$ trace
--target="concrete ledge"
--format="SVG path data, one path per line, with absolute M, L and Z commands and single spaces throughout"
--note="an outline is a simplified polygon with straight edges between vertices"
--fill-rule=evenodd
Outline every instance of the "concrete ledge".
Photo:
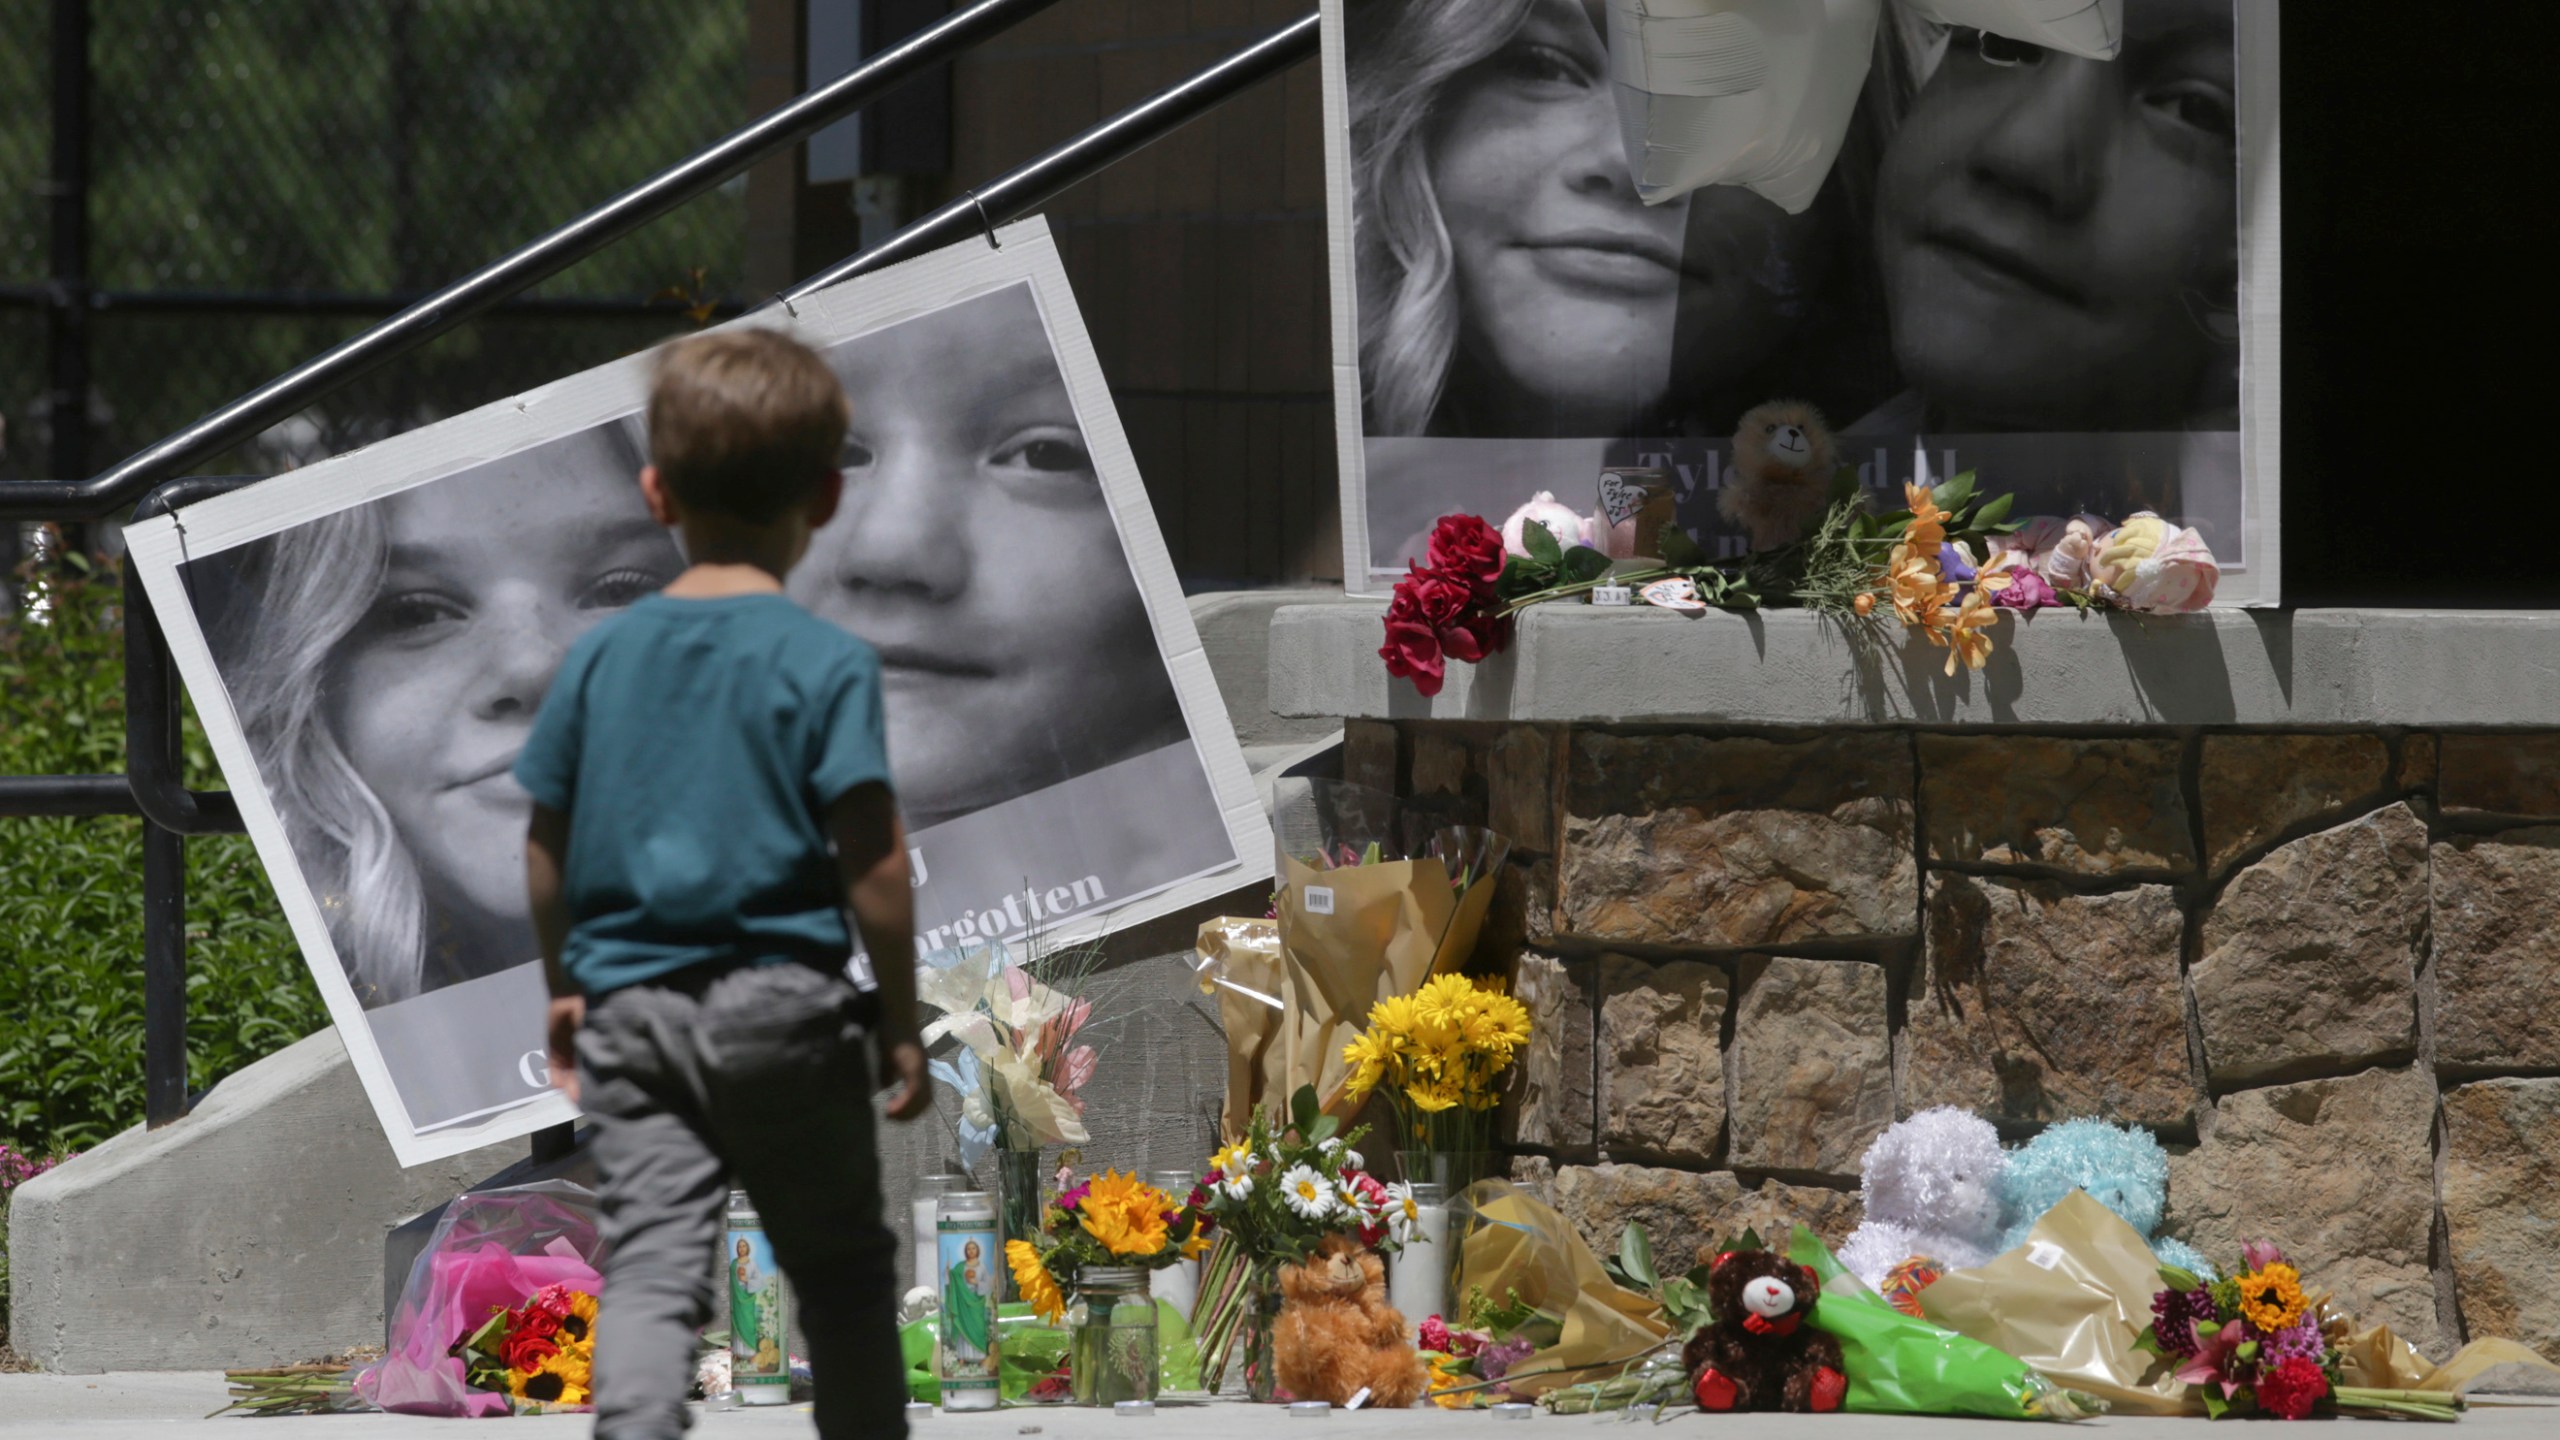
M 383 1326 L 381 1273 L 384 1234 L 396 1220 L 443 1201 L 524 1153 L 520 1144 L 488 1148 L 404 1171 L 396 1162 L 333 1028 L 259 1061 L 219 1083 L 188 1117 L 156 1131 L 135 1127 L 22 1187 L 12 1197 L 10 1218 L 11 1346 L 53 1372 L 239 1368 L 297 1361 L 380 1340 Z
M 2549 726 L 2560 713 L 2560 615 L 2551 612 L 2219 611 L 2179 618 L 2050 611 L 1997 624 L 1995 653 L 1984 672 L 1943 676 L 1946 653 L 1894 627 L 1869 637 L 1799 610 L 1683 618 L 1663 611 L 1552 603 L 1523 614 L 1513 648 L 1479 666 L 1450 664 L 1447 688 L 1430 700 L 1385 674 L 1380 658 L 1382 604 L 1283 607 L 1273 618 L 1269 704 L 1281 714 L 1376 719 L 1629 722 L 1670 721 L 1773 725 L 1898 724 L 1960 725 Z

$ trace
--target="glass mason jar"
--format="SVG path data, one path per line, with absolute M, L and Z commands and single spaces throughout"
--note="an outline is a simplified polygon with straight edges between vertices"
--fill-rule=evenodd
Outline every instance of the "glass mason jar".
M 1085 1266 L 1078 1272 L 1077 1297 L 1070 1309 L 1072 1385 L 1077 1404 L 1109 1407 L 1121 1401 L 1157 1399 L 1159 1378 L 1157 1313 L 1146 1270 L 1134 1267 Z
M 1254 1404 L 1269 1404 L 1281 1398 L 1276 1375 L 1273 1340 L 1283 1300 L 1276 1269 L 1259 1266 L 1250 1274 L 1244 1315 L 1240 1329 L 1240 1359 L 1247 1399 Z

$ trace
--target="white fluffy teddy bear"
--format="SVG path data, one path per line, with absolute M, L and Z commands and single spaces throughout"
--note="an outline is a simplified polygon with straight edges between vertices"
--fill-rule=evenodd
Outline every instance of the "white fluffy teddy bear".
M 2001 1198 L 2006 1155 L 1990 1122 L 1948 1106 L 1921 1111 L 1887 1129 L 1869 1148 L 1861 1163 L 1864 1220 L 1839 1251 L 1840 1262 L 1872 1288 L 1882 1289 L 1889 1271 L 1914 1256 L 1927 1256 L 1947 1270 L 1981 1265 L 1995 1254 L 2002 1231 Z

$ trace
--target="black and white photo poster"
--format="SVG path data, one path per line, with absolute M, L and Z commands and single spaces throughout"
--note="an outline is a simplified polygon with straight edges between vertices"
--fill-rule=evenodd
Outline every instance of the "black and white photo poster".
M 640 355 L 132 528 L 128 539 L 196 706 L 347 1047 L 403 1164 L 449 1155 L 570 1117 L 543 1070 L 543 983 L 527 911 L 522 853 L 529 802 L 509 772 L 556 666 L 579 634 L 675 577 L 685 564 L 669 532 L 650 522 L 636 488 L 650 356 Z M 1037 219 L 851 283 L 738 323 L 783 327 L 817 349 L 844 382 L 851 404 L 844 504 L 787 583 L 801 605 L 869 640 L 882 657 L 892 776 L 909 827 L 920 952 L 1041 931 L 1087 935 L 1154 917 L 1268 876 L 1270 835 L 1046 226 Z
M 1337 416 L 1349 585 L 1380 593 L 1417 558 L 1438 515 L 1471 510 L 1497 523 L 1540 490 L 1589 515 L 1604 466 L 1659 466 L 1674 474 L 1681 522 L 1720 555 L 1746 548 L 1715 507 L 1740 413 L 1773 397 L 1819 406 L 1881 509 L 1901 508 L 1901 485 L 1976 470 L 1986 492 L 2016 491 L 2018 515 L 2156 511 L 2200 530 L 2223 566 L 2218 604 L 2278 601 L 2276 0 L 2122 0 L 2120 44 L 2111 60 L 2042 47 L 1921 13 L 2003 13 L 2007 7 L 1828 0 L 1324 0 Z M 1780 56 L 1812 25 L 1874 32 L 1857 108 L 1819 191 L 1793 209 L 1741 185 L 1715 185 L 1646 205 L 1627 156 L 1638 134 L 1624 54 L 1612 69 L 1610 10 L 1700 12 Z

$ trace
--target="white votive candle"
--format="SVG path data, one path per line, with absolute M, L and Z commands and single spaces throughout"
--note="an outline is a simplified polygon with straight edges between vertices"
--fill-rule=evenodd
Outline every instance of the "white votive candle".
M 915 1268 L 911 1284 L 931 1289 L 938 1297 L 942 1289 L 938 1248 L 936 1208 L 940 1196 L 958 1192 L 968 1184 L 965 1178 L 944 1174 L 927 1174 L 919 1178 L 911 1205 L 910 1236 Z
M 1448 1210 L 1441 1185 L 1425 1181 L 1412 1184 L 1416 1213 L 1416 1232 L 1389 1262 L 1389 1303 L 1404 1316 L 1409 1325 L 1417 1326 L 1432 1316 L 1448 1316 Z

